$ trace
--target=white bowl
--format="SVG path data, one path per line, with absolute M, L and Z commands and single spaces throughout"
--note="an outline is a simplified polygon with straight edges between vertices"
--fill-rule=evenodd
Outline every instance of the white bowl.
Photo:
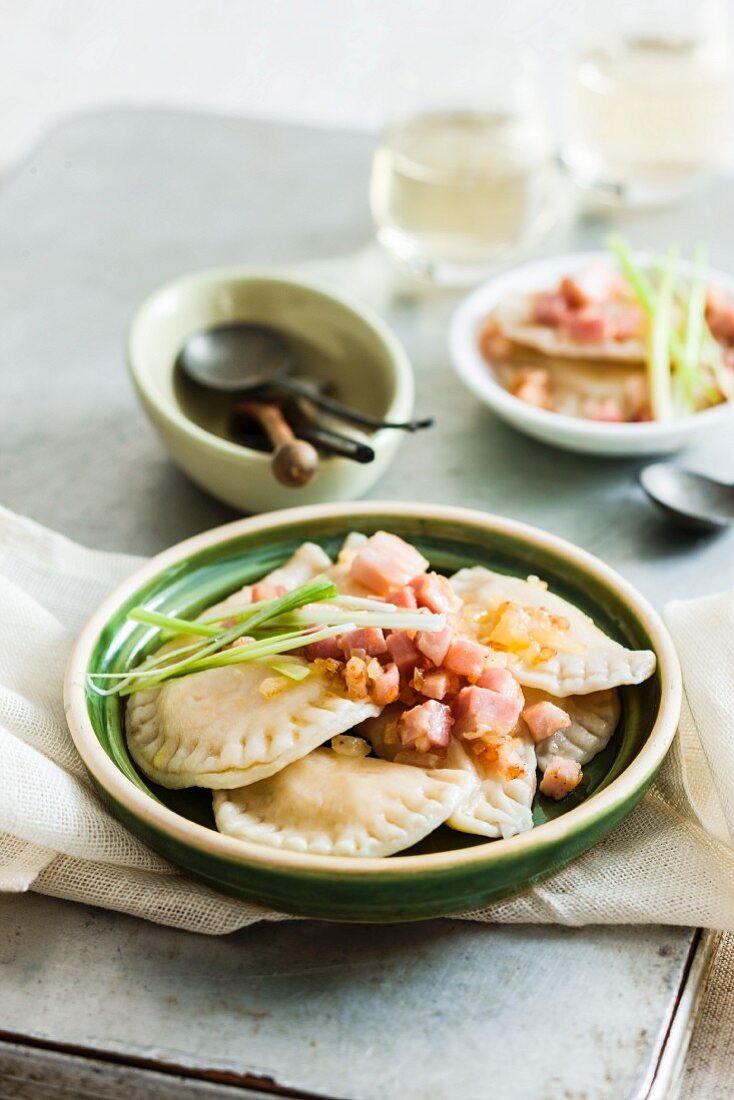
M 552 412 L 529 405 L 510 394 L 494 377 L 491 367 L 478 350 L 478 331 L 489 314 L 506 295 L 520 291 L 534 291 L 553 288 L 564 275 L 581 269 L 591 263 L 610 259 L 609 254 L 602 252 L 578 252 L 527 263 L 488 280 L 469 295 L 456 310 L 450 327 L 449 350 L 455 370 L 466 386 L 499 417 L 522 432 L 551 445 L 573 451 L 612 456 L 628 456 L 667 453 L 681 449 L 698 436 L 707 435 L 714 429 L 733 424 L 734 404 L 728 403 L 670 422 L 604 423 Z M 734 296 L 734 277 L 711 270 L 710 280 Z M 677 266 L 681 274 L 690 273 L 690 265 L 682 262 Z M 637 258 L 643 265 L 649 258 L 640 254 Z

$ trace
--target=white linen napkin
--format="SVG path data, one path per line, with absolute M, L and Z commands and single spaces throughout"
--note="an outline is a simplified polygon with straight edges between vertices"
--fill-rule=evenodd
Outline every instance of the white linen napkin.
M 144 846 L 107 812 L 93 790 L 66 728 L 62 700 L 62 674 L 76 631 L 104 596 L 139 564 L 134 557 L 88 550 L 0 507 L 0 891 L 31 890 L 121 911 L 164 924 L 208 934 L 223 934 L 260 920 L 280 920 L 288 917 L 219 894 L 185 876 Z M 669 605 L 665 613 L 684 668 L 685 696 L 679 734 L 655 784 L 636 809 L 607 839 L 546 882 L 516 898 L 462 915 L 468 919 L 515 923 L 662 923 L 734 929 L 734 597 L 732 592 Z

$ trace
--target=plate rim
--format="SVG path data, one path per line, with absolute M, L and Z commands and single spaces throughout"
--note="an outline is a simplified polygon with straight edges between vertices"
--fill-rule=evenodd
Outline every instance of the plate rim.
M 169 839 L 199 852 L 244 866 L 251 862 L 267 869 L 298 873 L 303 876 L 393 879 L 408 872 L 429 874 L 474 869 L 487 869 L 539 848 L 568 842 L 574 835 L 613 814 L 651 782 L 672 743 L 677 727 L 682 697 L 682 674 L 672 639 L 658 612 L 624 577 L 594 555 L 561 538 L 519 521 L 464 507 L 390 501 L 365 501 L 302 506 L 239 519 L 194 535 L 157 554 L 139 567 L 104 599 L 84 625 L 69 655 L 64 678 L 64 711 L 72 739 L 95 783 L 142 824 Z M 611 589 L 634 612 L 654 643 L 661 683 L 660 706 L 653 726 L 642 748 L 616 779 L 569 811 L 522 834 L 461 849 L 384 858 L 319 855 L 276 849 L 229 837 L 187 819 L 143 792 L 117 768 L 100 743 L 88 717 L 86 701 L 86 670 L 95 645 L 109 619 L 132 594 L 164 570 L 191 555 L 238 536 L 320 518 L 355 518 L 373 515 L 396 515 L 461 523 L 518 538 L 559 555 Z

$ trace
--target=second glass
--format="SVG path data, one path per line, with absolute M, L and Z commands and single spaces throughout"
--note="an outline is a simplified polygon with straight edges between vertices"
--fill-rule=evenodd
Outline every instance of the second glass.
M 554 220 L 557 176 L 547 122 L 540 103 L 532 58 L 511 49 L 502 51 L 483 50 L 469 62 L 465 56 L 447 72 L 447 64 L 425 58 L 400 78 L 393 114 L 374 157 L 370 195 L 378 238 L 395 260 L 415 274 L 445 285 L 467 285 L 483 277 L 502 257 L 534 244 Z

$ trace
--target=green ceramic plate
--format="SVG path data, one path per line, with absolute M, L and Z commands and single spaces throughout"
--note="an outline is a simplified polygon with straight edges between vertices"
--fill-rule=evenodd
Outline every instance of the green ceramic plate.
M 656 613 L 624 579 L 595 558 L 557 538 L 509 520 L 462 509 L 398 503 L 367 503 L 306 507 L 238 521 L 186 541 L 149 561 L 104 602 L 84 629 L 70 658 L 65 685 L 65 703 L 72 736 L 95 784 L 114 814 L 156 851 L 215 888 L 285 911 L 322 918 L 361 921 L 410 920 L 461 912 L 522 891 L 572 860 L 607 834 L 632 808 L 651 782 L 673 738 L 679 716 L 681 692 L 680 672 L 672 641 Z M 317 541 L 332 555 L 348 530 L 372 531 L 386 528 L 413 542 L 438 570 L 448 573 L 476 563 L 519 576 L 535 573 L 593 617 L 600 627 L 631 648 L 652 648 L 658 656 L 657 674 L 643 685 L 624 689 L 621 723 L 608 747 L 585 769 L 584 784 L 560 804 L 538 797 L 534 809 L 535 829 L 520 836 L 490 842 L 442 828 L 407 853 L 385 859 L 316 856 L 269 849 L 220 835 L 214 830 L 209 793 L 198 790 L 171 792 L 155 786 L 137 772 L 126 749 L 120 700 L 95 696 L 86 687 L 86 673 L 128 670 L 154 643 L 154 630 L 128 621 L 125 612 L 138 603 L 173 614 L 192 615 L 284 561 L 303 540 Z

